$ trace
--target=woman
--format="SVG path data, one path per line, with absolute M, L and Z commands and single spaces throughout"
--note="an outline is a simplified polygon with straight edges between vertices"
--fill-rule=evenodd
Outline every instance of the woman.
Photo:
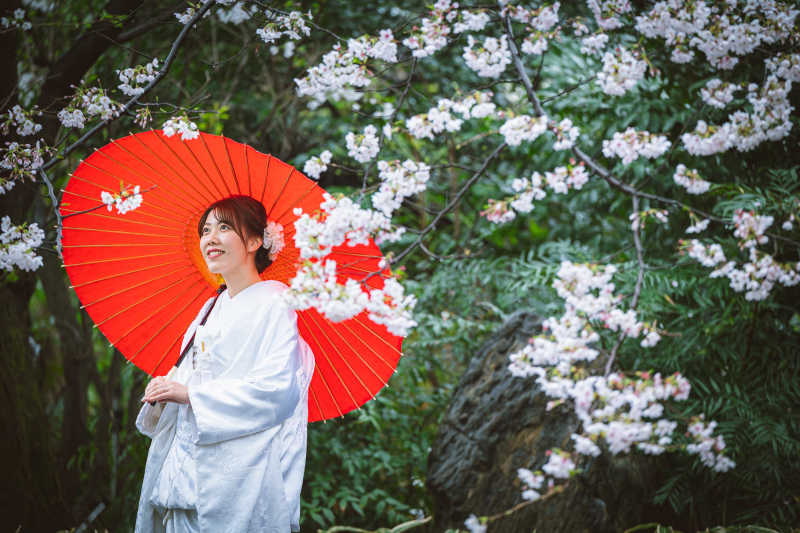
M 250 197 L 236 196 L 214 203 L 199 220 L 200 249 L 211 272 L 223 275 L 227 288 L 206 303 L 184 336 L 181 352 L 192 343 L 171 381 L 158 376 L 148 384 L 136 425 L 140 431 L 152 438 L 136 520 L 136 533 L 277 532 L 299 531 L 299 500 L 305 463 L 308 410 L 308 390 L 314 368 L 313 353 L 297 332 L 296 314 L 279 296 L 285 285 L 275 281 L 261 281 L 259 274 L 270 265 L 283 246 L 282 226 L 268 221 L 263 205 Z

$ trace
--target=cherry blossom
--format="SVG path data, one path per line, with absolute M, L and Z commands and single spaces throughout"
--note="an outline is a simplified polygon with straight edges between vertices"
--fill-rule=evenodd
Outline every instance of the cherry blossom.
M 607 52 L 602 56 L 603 66 L 603 70 L 597 73 L 597 77 L 596 84 L 600 86 L 604 93 L 614 96 L 621 96 L 634 87 L 637 81 L 643 78 L 647 67 L 646 62 L 637 59 L 637 54 L 632 54 L 623 47 L 619 47 L 617 53 Z
M 319 180 L 321 173 L 327 171 L 327 164 L 331 162 L 332 154 L 329 150 L 325 150 L 318 157 L 316 156 L 310 158 L 304 163 L 303 171 L 307 176 Z
M 476 40 L 472 35 L 468 35 L 468 45 L 464 48 L 464 52 L 462 56 L 465 60 L 468 67 L 476 72 L 479 76 L 497 78 L 505 71 L 506 66 L 512 62 L 511 53 L 508 47 L 507 39 L 506 35 L 502 35 L 499 39 L 492 37 L 487 37 L 483 42 Z
M 679 164 L 673 177 L 674 181 L 679 185 L 685 188 L 689 194 L 702 194 L 708 191 L 710 187 L 710 183 L 700 178 L 696 169 L 688 170 L 686 166 L 682 164 Z
M 402 44 L 408 47 L 412 52 L 413 57 L 418 58 L 428 57 L 444 47 L 447 43 L 447 37 L 450 33 L 451 29 L 448 23 L 457 17 L 458 2 L 452 4 L 447 0 L 439 0 L 434 4 L 429 18 L 422 18 L 420 27 L 414 26 L 410 36 L 403 40 Z
M 17 226 L 11 224 L 10 217 L 4 216 L 0 225 L 0 268 L 12 272 L 15 266 L 26 271 L 34 271 L 43 265 L 43 259 L 33 251 L 43 244 L 45 235 L 44 231 L 40 229 L 36 223 L 29 224 L 25 223 Z
M 465 527 L 469 530 L 470 533 L 486 533 L 487 528 L 487 524 L 481 524 L 478 518 L 474 514 L 470 514 L 468 518 L 464 523 Z
M 346 146 L 348 150 L 348 155 L 352 157 L 357 161 L 362 163 L 366 163 L 373 159 L 379 152 L 379 141 L 376 136 L 377 130 L 374 125 L 367 125 L 364 129 L 364 133 L 357 135 L 351 131 L 345 136 Z
M 608 34 L 603 33 L 598 33 L 584 37 L 581 41 L 582 45 L 579 52 L 591 55 L 599 52 L 604 49 L 609 40 Z
M 112 211 L 112 207 L 116 207 L 118 214 L 124 214 L 137 208 L 142 204 L 143 198 L 140 192 L 140 186 L 135 186 L 131 191 L 121 183 L 120 193 L 113 193 L 105 191 L 101 191 L 101 201 L 107 205 L 108 211 Z
M 533 141 L 547 130 L 548 120 L 544 115 L 537 118 L 531 117 L 527 115 L 510 116 L 501 127 L 499 132 L 504 138 L 506 143 L 510 146 L 519 146 L 524 141 Z
M 0 17 L 0 24 L 6 29 L 17 27 L 25 31 L 26 31 L 32 28 L 31 22 L 24 20 L 26 12 L 22 9 L 16 9 L 13 13 L 13 18 L 5 17 Z
M 580 131 L 569 118 L 564 118 L 554 129 L 557 139 L 552 148 L 557 151 L 569 149 L 573 147 L 575 142 L 580 135 Z
M 10 126 L 17 126 L 16 133 L 21 136 L 31 135 L 40 131 L 42 126 L 33 122 L 35 116 L 40 116 L 42 113 L 35 108 L 29 111 L 25 110 L 20 105 L 15 105 L 12 109 L 7 112 L 7 117 L 4 122 L 0 125 L 0 130 L 4 135 L 8 135 Z
M 377 165 L 379 170 L 379 177 L 382 182 L 378 191 L 372 197 L 372 203 L 374 207 L 389 218 L 394 210 L 399 208 L 404 198 L 421 192 L 426 189 L 426 184 L 430 177 L 430 167 L 423 163 L 418 163 L 409 159 L 401 164 L 397 161 L 379 161 Z
M 122 84 L 117 87 L 127 96 L 137 96 L 143 94 L 144 90 L 144 86 L 151 82 L 155 79 L 155 71 L 158 67 L 159 63 L 155 58 L 152 62 L 145 65 L 125 69 L 121 71 L 116 71 Z
M 186 141 L 195 139 L 199 137 L 200 133 L 197 129 L 197 125 L 189 119 L 187 115 L 185 114 L 179 117 L 173 117 L 165 122 L 162 127 L 162 131 L 166 137 L 171 137 L 177 133 L 181 135 L 181 140 Z
M 249 19 L 258 12 L 258 7 L 254 5 L 250 7 L 249 11 L 244 9 L 244 3 L 237 3 L 230 9 L 226 10 L 221 8 L 217 10 L 217 15 L 221 23 L 228 23 L 237 25 Z
M 735 226 L 734 236 L 740 238 L 738 245 L 740 249 L 752 248 L 759 244 L 765 244 L 770 239 L 764 233 L 768 227 L 770 227 L 774 221 L 774 217 L 770 216 L 756 214 L 753 210 L 748 212 L 738 208 L 733 217 L 733 222 Z
M 631 214 L 629 218 L 631 221 L 631 228 L 635 230 L 638 229 L 644 229 L 648 219 L 653 219 L 661 223 L 667 224 L 668 211 L 657 209 L 651 209 Z
M 713 79 L 706 83 L 706 88 L 701 89 L 701 97 L 703 101 L 712 106 L 721 109 L 733 100 L 734 96 L 734 92 L 741 89 L 739 85 L 723 82 L 719 79 Z
M 794 82 L 800 82 L 800 54 L 791 54 L 787 53 L 767 60 L 766 65 L 767 69 L 774 72 L 776 76 Z
M 688 234 L 699 233 L 705 230 L 708 226 L 710 222 L 709 218 L 704 220 L 698 220 L 692 225 L 688 227 L 685 231 Z
M 47 147 L 42 141 L 37 141 L 34 146 L 27 144 L 22 145 L 16 142 L 6 143 L 5 155 L 0 162 L 0 168 L 11 171 L 9 178 L 0 178 L 0 194 L 4 194 L 6 190 L 10 190 L 14 185 L 14 180 L 25 178 L 35 180 L 35 172 L 44 164 L 43 155 L 51 153 L 52 149 Z
M 301 40 L 301 33 L 310 36 L 310 29 L 303 18 L 301 13 L 297 11 L 293 11 L 287 15 L 278 15 L 274 22 L 268 22 L 264 27 L 257 29 L 256 34 L 260 36 L 265 43 L 272 43 L 281 36 L 285 35 L 294 40 Z M 307 16 L 310 21 L 312 19 L 310 12 Z
M 623 165 L 627 165 L 639 158 L 640 156 L 650 159 L 663 155 L 669 148 L 671 144 L 664 135 L 651 134 L 646 131 L 638 131 L 633 128 L 629 128 L 623 133 L 617 132 L 613 135 L 612 140 L 604 140 L 602 144 L 602 152 L 607 158 L 620 157 Z
M 416 115 L 406 120 L 406 127 L 411 135 L 418 139 L 423 138 L 428 138 L 434 141 L 434 134 L 438 134 L 443 131 L 454 132 L 460 130 L 463 120 L 452 117 L 447 108 L 452 108 L 452 103 L 448 100 L 441 100 L 438 108 L 432 108 L 425 114 Z
M 681 138 L 682 143 L 689 154 L 694 155 L 711 155 L 726 151 L 733 145 L 732 140 L 732 136 L 731 125 L 727 123 L 720 126 L 709 126 L 704 120 L 699 120 L 693 133 L 684 133 Z
M 613 30 L 621 27 L 623 24 L 618 16 L 626 14 L 631 11 L 631 3 L 627 0 L 587 0 L 587 4 L 589 8 L 593 13 L 598 24 L 603 30 Z
M 460 20 L 453 25 L 453 33 L 458 34 L 467 31 L 480 31 L 485 28 L 490 19 L 489 15 L 484 12 L 474 13 L 465 10 L 460 12 Z
M 114 117 L 119 116 L 122 106 L 110 98 L 102 88 L 86 88 L 82 80 L 80 87 L 72 86 L 76 91 L 68 105 L 58 113 L 58 117 L 64 127 L 83 129 L 86 121 L 96 116 L 102 120 L 107 121 Z
M 185 25 L 189 23 L 196 14 L 198 9 L 200 8 L 201 4 L 195 5 L 189 4 L 190 6 L 182 13 L 173 13 L 180 23 Z M 203 18 L 207 17 L 211 13 L 209 9 L 204 13 Z M 200 0 L 204 3 L 211 1 L 212 0 Z
M 708 267 L 714 267 L 721 263 L 726 262 L 726 258 L 720 245 L 716 244 L 704 245 L 700 241 L 693 239 L 687 243 L 681 240 L 681 250 L 686 252 L 691 257 L 699 261 L 701 265 Z
M 529 32 L 522 42 L 521 51 L 526 54 L 540 55 L 548 49 L 549 41 L 557 37 L 560 28 L 556 28 L 555 31 L 549 31 L 558 23 L 558 11 L 560 7 L 560 2 L 556 2 L 551 6 L 544 6 L 536 10 L 530 11 L 520 6 L 505 7 L 503 14 L 507 13 L 513 18 L 522 22 L 531 24 L 528 28 Z

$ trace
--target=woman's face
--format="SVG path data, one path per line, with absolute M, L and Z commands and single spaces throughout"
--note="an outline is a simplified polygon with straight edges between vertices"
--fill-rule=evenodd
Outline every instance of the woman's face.
M 249 248 L 241 239 L 232 226 L 224 222 L 220 222 L 212 211 L 208 216 L 203 228 L 200 240 L 200 248 L 209 269 L 212 273 L 225 275 L 226 273 L 246 265 L 249 253 L 253 254 L 258 247 L 257 239 L 252 239 Z

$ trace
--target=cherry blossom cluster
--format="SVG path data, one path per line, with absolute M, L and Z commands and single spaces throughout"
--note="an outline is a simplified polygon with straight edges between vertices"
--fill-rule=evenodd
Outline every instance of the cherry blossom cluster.
M 761 301 L 768 297 L 776 282 L 788 287 L 797 285 L 800 281 L 800 263 L 782 263 L 775 261 L 771 255 L 759 251 L 755 248 L 749 248 L 749 262 L 744 264 L 741 270 L 736 268 L 736 261 L 730 261 L 710 274 L 710 278 L 727 277 L 730 281 L 730 287 L 737 292 L 745 291 L 745 299 L 749 301 Z
M 13 13 L 13 18 L 7 17 L 0 17 L 0 24 L 4 29 L 15 28 L 19 28 L 25 31 L 29 30 L 32 26 L 31 22 L 25 20 L 25 10 L 21 9 L 16 9 Z
M 602 144 L 602 152 L 606 158 L 618 157 L 622 159 L 622 164 L 627 165 L 639 158 L 640 156 L 648 159 L 652 159 L 663 155 L 669 148 L 671 144 L 664 135 L 651 134 L 646 131 L 638 131 L 633 128 L 629 128 L 623 133 L 617 132 L 613 135 L 612 140 L 604 140 Z
M 597 79 L 595 83 L 600 86 L 604 93 L 613 96 L 622 96 L 636 85 L 637 81 L 643 78 L 647 68 L 646 62 L 638 59 L 638 54 L 630 52 L 623 47 L 619 47 L 617 53 L 607 52 L 602 56 L 603 67 L 602 71 L 597 73 Z
M 558 37 L 559 27 L 551 31 L 558 22 L 558 11 L 560 7 L 560 2 L 556 2 L 551 6 L 543 6 L 536 10 L 531 11 L 526 9 L 521 6 L 508 6 L 503 9 L 502 15 L 507 14 L 512 18 L 524 23 L 529 24 L 528 33 L 524 39 L 521 46 L 521 51 L 526 54 L 533 55 L 540 55 L 548 49 L 549 43 L 552 39 Z
M 632 213 L 629 218 L 631 221 L 631 227 L 633 230 L 640 229 L 644 229 L 646 226 L 647 220 L 652 219 L 663 224 L 667 224 L 668 220 L 668 211 L 663 209 L 649 209 L 644 211 Z
M 397 161 L 379 161 L 377 165 L 381 182 L 379 189 L 371 198 L 373 207 L 388 217 L 399 207 L 405 198 L 426 190 L 426 184 L 430 178 L 430 167 L 424 163 L 418 163 L 409 159 L 401 164 Z
M 137 208 L 142 204 L 143 198 L 140 192 L 140 186 L 136 186 L 131 189 L 120 183 L 120 193 L 113 193 L 106 191 L 101 192 L 101 202 L 106 205 L 109 212 L 112 210 L 112 207 L 116 207 L 118 214 L 124 214 Z
M 42 115 L 41 111 L 38 111 L 36 106 L 30 111 L 23 109 L 20 105 L 15 105 L 12 109 L 7 112 L 7 117 L 0 125 L 0 132 L 5 135 L 8 135 L 10 126 L 17 126 L 16 133 L 21 136 L 31 135 L 39 132 L 42 128 L 42 125 L 33 123 L 33 117 Z
M 464 52 L 462 56 L 465 60 L 467 66 L 478 74 L 478 76 L 486 77 L 497 78 L 505 71 L 506 66 L 512 62 L 511 53 L 509 49 L 506 35 L 503 35 L 498 39 L 494 37 L 487 37 L 482 41 L 476 40 L 472 35 L 468 35 L 468 45 L 464 47 Z
M 145 65 L 140 65 L 132 68 L 128 68 L 121 71 L 116 71 L 122 84 L 117 87 L 127 96 L 138 96 L 144 92 L 144 87 L 155 79 L 155 73 L 158 66 L 158 59 L 154 59 L 152 62 Z
M 693 223 L 684 232 L 688 234 L 696 233 L 700 233 L 706 229 L 710 223 L 710 219 L 706 219 L 702 220 L 697 217 L 694 213 L 690 213 L 691 219 Z
M 6 143 L 5 154 L 0 162 L 0 169 L 11 170 L 9 178 L 4 178 L 0 177 L 0 194 L 4 194 L 7 189 L 9 192 L 14 185 L 14 180 L 26 178 L 35 180 L 35 174 L 38 168 L 44 164 L 43 156 L 50 153 L 52 149 L 47 147 L 40 139 L 33 147 L 29 144 L 20 144 L 16 142 Z
M 11 224 L 10 217 L 4 216 L 0 225 L 0 268 L 12 272 L 15 266 L 26 271 L 34 271 L 44 264 L 41 256 L 36 255 L 34 249 L 42 245 L 45 235 L 44 231 L 40 229 L 36 223 L 27 225 L 27 223 L 17 226 Z
M 706 83 L 706 88 L 701 89 L 701 97 L 703 101 L 712 106 L 717 108 L 722 109 L 734 99 L 734 92 L 742 89 L 741 85 L 724 82 L 719 79 L 713 79 Z
M 459 4 L 455 2 L 451 4 L 450 0 L 437 0 L 430 14 L 430 18 L 422 18 L 420 27 L 414 26 L 409 36 L 401 42 L 412 51 L 413 58 L 424 58 L 432 55 L 447 44 L 447 37 L 450 33 L 451 29 L 448 23 L 454 21 L 458 16 L 458 10 Z M 476 19 L 470 17 L 463 23 L 468 26 L 481 27 L 481 23 L 485 24 L 483 17 Z M 461 31 L 469 28 L 458 26 Z
M 364 36 L 358 39 L 349 39 L 347 50 L 343 51 L 340 44 L 334 45 L 333 50 L 323 56 L 323 60 L 321 64 L 308 69 L 306 77 L 294 80 L 297 86 L 296 91 L 298 95 L 321 96 L 330 93 L 341 95 L 353 87 L 364 87 L 369 85 L 371 81 L 366 75 L 367 71 L 366 60 L 371 57 L 391 63 L 396 62 L 397 45 L 394 40 L 391 30 L 381 30 L 379 39 Z
M 777 141 L 788 135 L 792 127 L 790 116 L 795 107 L 789 105 L 788 94 L 791 89 L 791 80 L 780 81 L 776 75 L 770 75 L 761 88 L 754 84 L 749 89 L 748 100 L 753 107 L 753 114 L 742 111 L 737 111 L 730 116 L 731 126 L 731 143 L 741 152 L 751 150 L 766 140 Z
M 480 31 L 484 29 L 489 21 L 490 20 L 489 15 L 484 12 L 473 13 L 464 9 L 453 26 L 453 33 L 458 34 L 467 31 Z M 458 3 L 453 3 L 451 7 L 453 9 L 458 9 Z
M 404 287 L 394 278 L 386 278 L 383 289 L 370 289 L 370 296 L 366 306 L 369 318 L 375 323 L 386 326 L 389 332 L 398 336 L 406 336 L 410 330 L 419 325 L 412 318 L 412 311 L 417 301 L 415 295 L 405 295 Z
M 456 101 L 440 98 L 437 107 L 429 109 L 427 113 L 415 115 L 406 120 L 405 125 L 411 135 L 418 139 L 427 138 L 434 141 L 434 134 L 438 134 L 444 131 L 453 132 L 460 130 L 464 120 L 472 118 L 484 118 L 493 114 L 497 106 L 491 102 L 492 92 L 488 91 L 476 91 Z M 460 113 L 463 118 L 459 119 L 454 117 L 451 113 Z
M 306 36 L 310 36 L 310 29 L 300 12 L 294 11 L 286 15 L 278 15 L 274 22 L 269 22 L 263 27 L 257 30 L 257 35 L 259 35 L 265 43 L 273 43 L 284 34 L 294 40 L 301 40 L 301 32 Z M 311 20 L 313 20 L 310 11 L 306 16 Z
M 536 376 L 536 382 L 545 394 L 556 399 L 548 403 L 548 410 L 567 403 L 571 404 L 583 427 L 582 434 L 572 434 L 575 454 L 597 456 L 602 452 L 598 444 L 603 439 L 612 454 L 627 453 L 634 447 L 644 453 L 658 455 L 669 449 L 681 448 L 672 442 L 678 423 L 663 418 L 665 401 L 685 401 L 689 395 L 692 386 L 679 372 L 664 378 L 659 373 L 637 372 L 633 378 L 615 372 L 605 377 L 592 375 L 576 364 L 593 362 L 600 353 L 593 346 L 601 339 L 593 323 L 615 332 L 623 332 L 630 337 L 637 337 L 643 332 L 647 334 L 640 346 L 651 347 L 662 338 L 655 324 L 640 323 L 634 310 L 622 311 L 617 307 L 622 298 L 614 295 L 615 286 L 611 281 L 616 270 L 615 266 L 578 265 L 564 261 L 552 286 L 565 301 L 565 314 L 559 319 L 552 317 L 543 322 L 544 333 L 534 338 L 521 350 L 509 356 L 511 373 L 518 377 Z M 548 476 L 548 491 L 552 492 L 555 479 L 567 479 L 575 473 L 576 465 L 569 453 L 554 448 L 540 471 L 518 470 L 518 476 L 524 484 L 523 499 L 535 500 L 541 497 L 539 491 Z M 725 471 L 736 466 L 730 459 L 718 457 L 724 448 L 724 440 L 717 436 L 718 442 L 711 466 L 718 471 Z M 708 452 L 707 447 L 698 448 L 688 445 L 684 448 L 690 453 Z M 712 435 L 709 431 L 692 444 L 701 444 Z
M 380 149 L 378 136 L 376 136 L 377 128 L 372 125 L 367 125 L 364 129 L 364 133 L 358 135 L 352 132 L 347 133 L 345 137 L 346 147 L 348 150 L 348 155 L 357 161 L 363 163 L 367 163 L 376 157 Z
M 739 208 L 734 214 L 732 219 L 735 227 L 734 236 L 740 239 L 738 245 L 740 249 L 753 248 L 760 244 L 764 244 L 768 242 L 769 238 L 763 233 L 774 223 L 774 217 L 770 216 L 756 214 L 755 211 L 745 211 Z
M 87 120 L 97 116 L 103 121 L 107 121 L 114 117 L 120 116 L 121 106 L 110 98 L 102 88 L 86 88 L 82 80 L 80 87 L 72 86 L 76 91 L 68 105 L 58 113 L 58 117 L 64 128 L 74 128 L 83 129 Z
M 582 161 L 578 165 L 574 159 L 570 159 L 569 165 L 556 167 L 553 172 L 545 172 L 544 178 L 537 172 L 533 172 L 530 179 L 523 177 L 514 179 L 510 185 L 517 194 L 500 201 L 489 199 L 487 207 L 480 214 L 486 217 L 488 221 L 499 225 L 513 220 L 516 216 L 516 212 L 523 213 L 528 213 L 534 209 L 533 200 L 540 201 L 546 197 L 545 187 L 552 189 L 555 194 L 566 194 L 570 188 L 579 190 L 588 182 L 589 176 Z
M 238 25 L 247 20 L 257 13 L 258 9 L 256 5 L 251 6 L 249 11 L 244 9 L 244 3 L 237 3 L 230 9 L 226 10 L 222 8 L 217 10 L 217 15 L 221 23 L 228 23 Z
M 707 181 L 700 178 L 696 169 L 689 170 L 685 165 L 679 163 L 673 176 L 674 182 L 685 188 L 689 194 L 693 194 L 697 195 L 707 192 L 711 184 Z
M 599 33 L 591 34 L 581 39 L 582 46 L 580 48 L 580 52 L 584 54 L 591 55 L 598 53 L 603 49 L 610 39 L 607 34 L 601 32 Z
M 173 13 L 180 23 L 185 25 L 188 24 L 195 15 L 202 4 L 201 3 L 193 4 L 191 2 L 187 2 L 190 6 L 182 13 Z M 210 9 L 204 13 L 203 18 L 205 18 L 211 14 Z M 204 3 L 212 0 L 200 0 Z M 218 0 L 218 3 L 227 3 L 225 2 L 221 2 Z
M 578 127 L 574 126 L 573 122 L 568 118 L 564 118 L 562 121 L 553 127 L 553 131 L 556 135 L 557 139 L 553 146 L 553 150 L 557 151 L 570 149 L 574 146 L 575 142 L 580 135 L 580 131 Z
M 704 120 L 699 120 L 693 133 L 684 133 L 681 138 L 684 147 L 689 154 L 702 156 L 715 154 L 726 151 L 732 146 L 732 137 L 731 126 L 728 122 L 720 126 L 709 126 Z
M 791 54 L 787 53 L 770 59 L 766 61 L 766 65 L 767 69 L 774 72 L 778 77 L 795 82 L 800 82 L 800 54 Z
M 746 55 L 763 45 L 783 41 L 792 34 L 797 16 L 800 11 L 773 0 L 752 0 L 742 3 L 733 1 L 711 5 L 703 0 L 687 2 L 673 0 L 656 2 L 651 12 L 636 17 L 636 30 L 649 38 L 665 38 L 667 46 L 674 48 L 670 58 L 677 63 L 685 63 L 694 57 L 693 47 L 704 53 L 712 67 L 731 70 L 739 61 L 738 56 Z
M 320 178 L 321 173 L 327 171 L 327 164 L 331 162 L 332 154 L 329 150 L 325 150 L 318 157 L 316 156 L 309 158 L 305 163 L 303 169 L 304 174 L 307 176 L 317 180 Z
M 623 26 L 623 21 L 619 17 L 631 12 L 631 3 L 627 0 L 587 0 L 587 5 L 592 12 L 600 28 L 607 31 L 617 29 Z
M 548 120 L 547 116 L 533 117 L 526 115 L 514 116 L 510 114 L 503 113 L 498 115 L 502 118 L 506 116 L 510 117 L 506 121 L 500 128 L 499 133 L 503 136 L 506 143 L 510 146 L 517 146 L 521 145 L 522 141 L 533 141 L 546 131 L 548 127 Z
M 687 436 L 691 436 L 695 441 L 687 446 L 687 452 L 699 455 L 703 464 L 708 467 L 712 468 L 716 471 L 724 472 L 736 466 L 734 461 L 720 453 L 725 449 L 726 445 L 722 436 L 712 437 L 713 431 L 717 425 L 715 421 L 704 423 L 704 417 L 702 414 L 697 417 L 692 417 L 692 421 L 687 428 Z
M 162 131 L 166 137 L 170 137 L 176 134 L 180 134 L 181 140 L 186 141 L 198 138 L 200 134 L 195 123 L 190 120 L 186 114 L 179 117 L 173 117 L 165 122 L 162 127 Z

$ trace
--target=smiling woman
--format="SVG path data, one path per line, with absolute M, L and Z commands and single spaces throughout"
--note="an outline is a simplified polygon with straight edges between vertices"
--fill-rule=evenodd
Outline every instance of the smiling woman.
M 268 268 L 283 246 L 282 226 L 268 221 L 264 206 L 248 196 L 235 196 L 213 203 L 199 219 L 200 250 L 211 273 L 223 275 L 226 285 L 217 298 L 209 299 L 187 331 L 180 351 L 189 355 L 180 360 L 173 380 L 156 377 L 148 385 L 137 423 L 139 430 L 152 438 L 137 515 L 136 532 L 268 530 L 279 532 L 299 531 L 299 500 L 305 464 L 308 411 L 308 391 L 314 367 L 313 352 L 298 334 L 296 314 L 279 295 L 287 286 L 277 281 L 262 281 L 259 274 Z M 248 461 L 236 460 L 247 455 Z

